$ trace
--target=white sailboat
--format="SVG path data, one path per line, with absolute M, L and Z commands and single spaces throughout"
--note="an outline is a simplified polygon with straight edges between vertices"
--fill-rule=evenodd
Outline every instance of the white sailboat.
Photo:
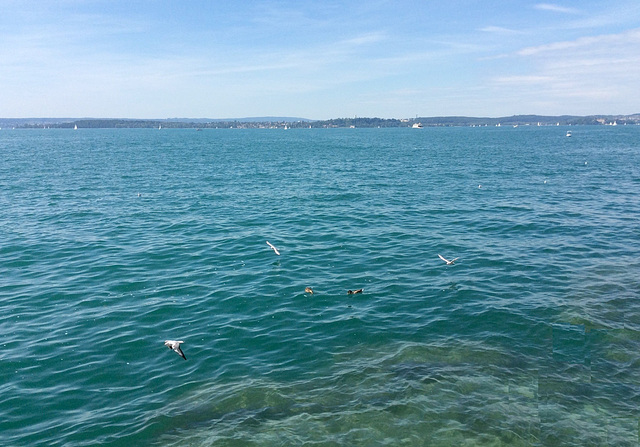
M 74 125 L 74 130 L 77 130 L 78 129 L 77 125 Z

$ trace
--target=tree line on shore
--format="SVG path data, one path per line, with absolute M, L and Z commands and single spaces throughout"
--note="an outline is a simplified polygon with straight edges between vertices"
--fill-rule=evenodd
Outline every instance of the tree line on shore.
M 579 116 L 555 116 L 519 115 L 498 118 L 454 116 L 444 117 L 418 117 L 410 119 L 395 119 L 356 117 L 352 118 L 338 118 L 320 121 L 304 120 L 291 121 L 229 120 L 194 121 L 184 120 L 107 119 L 93 119 L 67 120 L 56 122 L 50 118 L 39 123 L 36 119 L 21 123 L 13 127 L 26 128 L 115 128 L 190 128 L 197 129 L 220 128 L 372 128 L 411 127 L 418 124 L 424 127 L 496 126 L 539 125 L 573 125 L 636 124 L 640 123 L 640 114 L 615 116 L 607 115 Z

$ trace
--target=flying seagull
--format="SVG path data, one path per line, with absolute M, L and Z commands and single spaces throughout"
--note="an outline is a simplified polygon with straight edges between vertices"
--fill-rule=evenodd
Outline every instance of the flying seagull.
M 268 241 L 265 242 L 269 245 L 269 247 L 274 251 L 276 255 L 280 255 L 280 253 L 275 246 L 274 246 Z
M 186 357 L 180 347 L 180 343 L 181 344 L 185 342 L 183 341 L 166 340 L 164 344 L 170 349 L 171 349 L 181 356 L 182 358 L 186 360 Z
M 447 265 L 453 265 L 456 260 L 459 259 L 458 257 L 451 260 L 448 260 L 439 254 L 438 253 L 439 258 L 445 262 L 446 262 Z

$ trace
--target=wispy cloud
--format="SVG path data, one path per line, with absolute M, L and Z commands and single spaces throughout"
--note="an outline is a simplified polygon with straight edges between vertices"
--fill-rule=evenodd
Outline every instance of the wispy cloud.
M 605 103 L 640 104 L 634 76 L 640 63 L 640 30 L 620 31 L 638 26 L 640 7 L 634 0 L 620 0 L 611 5 L 563 0 L 537 0 L 530 3 L 528 13 L 513 2 L 502 0 L 494 11 L 470 1 L 468 14 L 461 16 L 458 10 L 445 2 L 415 9 L 401 8 L 386 0 L 351 5 L 337 0 L 284 5 L 280 0 L 218 4 L 197 0 L 190 7 L 182 2 L 169 2 L 161 8 L 129 8 L 127 1 L 44 0 L 31 8 L 16 0 L 1 0 L 0 37 L 0 108 L 8 115 L 44 114 L 49 106 L 58 115 L 112 115 L 124 110 L 143 117 L 152 112 L 215 115 L 219 109 L 223 115 L 246 114 L 261 107 L 265 110 L 290 108 L 285 112 L 317 117 L 322 106 L 340 113 L 353 109 L 360 115 L 359 104 L 379 104 L 378 114 L 428 113 L 420 105 L 428 105 L 434 113 L 472 113 L 471 103 L 476 105 L 476 113 L 505 113 L 505 107 L 523 108 L 512 112 L 530 112 L 530 104 L 562 105 L 588 98 L 604 98 L 591 108 Z
M 574 8 L 565 7 L 560 5 L 548 3 L 541 3 L 534 5 L 535 9 L 554 12 L 560 13 L 571 14 L 578 14 L 581 12 Z
M 346 39 L 338 43 L 353 47 L 357 47 L 367 45 L 379 43 L 386 40 L 387 38 L 386 34 L 382 32 L 370 32 Z
M 499 76 L 494 78 L 493 81 L 497 84 L 504 85 L 508 84 L 515 85 L 524 85 L 543 84 L 548 83 L 554 81 L 554 78 L 552 76 L 544 75 L 513 75 L 511 76 Z
M 503 34 L 503 35 L 510 34 L 524 34 L 524 32 L 523 31 L 497 26 L 487 26 L 477 29 L 482 32 L 488 33 Z
M 627 31 L 622 33 L 596 36 L 589 36 L 570 41 L 562 41 L 538 46 L 523 48 L 516 53 L 521 56 L 546 55 L 556 54 L 560 52 L 566 52 L 565 56 L 571 57 L 571 51 L 576 51 L 593 53 L 605 51 L 610 54 L 616 54 L 622 51 L 632 54 L 638 54 L 637 46 L 640 42 L 640 28 Z
M 512 55 L 514 65 L 521 73 L 507 74 L 493 77 L 492 84 L 501 91 L 512 93 L 518 90 L 520 98 L 531 91 L 531 100 L 559 110 L 563 107 L 590 108 L 589 101 L 596 99 L 599 110 L 592 110 L 592 113 L 603 113 L 607 106 L 611 112 L 630 111 L 635 109 L 640 97 L 636 87 L 637 68 L 640 64 L 640 28 L 620 33 L 586 37 L 568 41 L 555 42 L 545 45 L 524 48 Z

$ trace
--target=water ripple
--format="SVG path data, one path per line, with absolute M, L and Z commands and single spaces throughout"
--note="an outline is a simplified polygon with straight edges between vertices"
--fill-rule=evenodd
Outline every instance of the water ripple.
M 1 370 L 0 439 L 6 445 L 356 445 L 631 445 L 637 443 L 640 306 L 637 301 L 640 246 L 636 226 L 640 213 L 636 192 L 640 179 L 636 129 L 606 130 L 585 128 L 581 138 L 558 139 L 552 129 L 430 129 L 415 133 L 400 129 L 291 132 L 205 132 L 89 131 L 85 133 L 3 132 L 0 203 L 0 292 Z M 187 362 L 162 345 L 165 339 L 183 339 Z M 446 266 L 436 254 L 460 258 L 454 266 Z M 273 242 L 283 254 L 277 257 L 265 241 Z M 347 295 L 347 290 L 360 288 L 363 294 Z

